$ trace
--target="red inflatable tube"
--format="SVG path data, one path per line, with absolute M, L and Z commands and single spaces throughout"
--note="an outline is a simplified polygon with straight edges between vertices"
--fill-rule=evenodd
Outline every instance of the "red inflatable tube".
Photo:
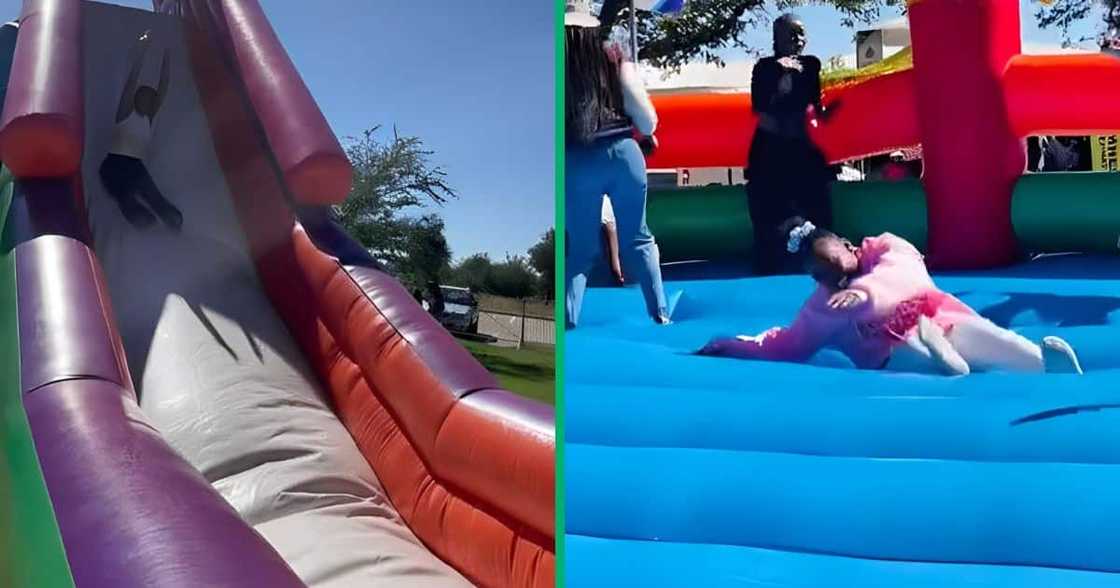
M 652 96 L 659 120 L 657 132 L 660 147 L 647 161 L 648 168 L 723 167 L 745 167 L 757 119 L 752 110 L 750 95 L 743 93 L 691 93 Z M 919 140 L 912 71 L 902 71 L 825 94 L 825 104 L 841 103 L 834 117 L 811 133 L 830 161 L 843 161 L 916 144 Z
M 288 185 L 297 200 L 307 204 L 327 204 L 343 202 L 349 192 L 352 180 L 352 171 L 347 157 L 256 0 L 221 0 L 210 5 L 219 12 L 218 25 L 227 35 L 236 64 L 250 100 L 259 118 Z
M 706 93 L 702 94 L 672 94 L 651 96 L 658 115 L 658 126 L 656 133 L 659 144 L 657 150 L 647 159 L 647 167 L 652 168 L 715 167 L 736 167 L 745 165 L 747 152 L 757 120 L 751 109 L 750 95 L 742 93 Z
M 939 268 L 961 269 L 994 267 L 1012 262 L 1018 253 L 1011 219 L 1011 189 L 1026 168 L 1025 152 L 1020 137 L 1012 130 L 1006 109 L 1002 77 L 1008 62 L 1021 51 L 1018 3 L 1005 0 L 972 0 L 966 3 L 927 1 L 913 3 L 909 10 L 914 61 L 915 84 L 924 160 L 924 182 L 928 203 L 929 263 Z M 1068 108 L 1068 103 L 1055 102 L 1052 108 Z
M 879 77 L 833 92 L 826 91 L 824 101 L 826 106 L 835 101 L 838 106 L 834 116 L 813 131 L 813 138 L 831 162 L 854 159 L 914 145 L 921 142 L 915 103 L 913 71 L 908 70 Z
M 1079 135 L 1112 134 L 1120 127 L 1120 110 L 1117 106 L 1117 98 L 1120 94 L 1120 59 L 1103 54 L 1042 56 L 1018 55 L 1011 59 L 1003 76 L 1009 117 L 1017 136 L 1038 135 Z
M 79 0 L 25 0 L 0 126 L 0 157 L 17 178 L 58 178 L 72 176 L 79 171 L 84 136 L 80 22 L 81 14 Z

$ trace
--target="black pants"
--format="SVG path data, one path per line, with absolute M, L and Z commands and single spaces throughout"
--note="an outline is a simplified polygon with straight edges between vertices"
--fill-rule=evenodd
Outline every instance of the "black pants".
M 771 134 L 760 129 L 756 134 L 751 147 L 747 189 L 748 205 L 753 229 L 755 270 L 758 274 L 797 273 L 803 271 L 798 262 L 786 249 L 788 235 L 781 234 L 780 226 L 792 217 L 799 216 L 822 228 L 832 229 L 832 215 L 830 185 L 830 169 L 823 155 L 807 138 L 793 139 Z
M 176 229 L 182 226 L 182 214 L 171 202 L 167 200 L 157 186 L 141 160 L 133 157 L 111 153 L 106 156 L 99 170 L 102 181 L 107 191 L 115 199 L 123 214 L 130 223 L 140 228 L 151 225 L 155 220 L 152 211 L 169 227 Z M 151 207 L 151 212 L 143 205 L 141 201 Z

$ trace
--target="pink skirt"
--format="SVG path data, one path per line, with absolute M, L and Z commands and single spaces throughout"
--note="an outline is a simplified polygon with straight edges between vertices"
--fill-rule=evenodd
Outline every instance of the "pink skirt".
M 879 321 L 859 325 L 860 334 L 867 339 L 881 338 L 891 346 L 900 344 L 915 333 L 920 316 L 926 316 L 943 329 L 946 334 L 950 333 L 954 325 L 963 319 L 976 316 L 976 312 L 949 294 L 938 291 L 930 291 L 903 301 L 897 305 L 889 317 Z

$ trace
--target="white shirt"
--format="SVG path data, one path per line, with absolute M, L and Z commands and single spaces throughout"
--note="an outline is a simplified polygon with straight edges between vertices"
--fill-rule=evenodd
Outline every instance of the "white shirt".
M 604 195 L 602 200 L 601 217 L 601 224 L 612 224 L 616 222 L 611 202 L 608 196 Z
M 152 123 L 146 118 L 134 110 L 129 116 L 114 126 L 109 152 L 116 154 L 142 159 L 146 156 L 152 133 Z
M 653 134 L 658 123 L 657 114 L 639 73 L 634 63 L 628 61 L 621 63 L 620 72 L 624 109 L 638 131 L 644 136 L 649 136 Z

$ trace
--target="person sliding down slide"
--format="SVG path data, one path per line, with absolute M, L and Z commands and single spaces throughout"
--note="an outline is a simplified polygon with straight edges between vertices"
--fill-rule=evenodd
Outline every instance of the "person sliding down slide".
M 787 251 L 800 259 L 818 285 L 790 327 L 775 327 L 759 335 L 714 339 L 697 353 L 703 355 L 796 362 L 808 361 L 820 348 L 834 348 L 845 354 L 858 368 L 903 371 L 927 371 L 931 368 L 949 375 L 963 375 L 975 371 L 1002 370 L 1020 372 L 1082 372 L 1074 350 L 1061 338 L 1048 336 L 1039 345 L 986 319 L 959 300 L 937 288 L 929 274 L 920 251 L 907 241 L 890 233 L 864 239 L 859 247 L 796 216 L 782 225 L 787 237 Z
M 138 228 L 145 228 L 156 222 L 152 210 L 170 229 L 179 230 L 183 222 L 181 211 L 163 195 L 146 168 L 144 161 L 148 153 L 156 117 L 167 95 L 169 83 L 170 53 L 165 49 L 162 59 L 158 89 L 138 83 L 144 60 L 152 39 L 150 31 L 145 31 L 137 40 L 129 54 L 130 71 L 124 85 L 115 117 L 110 149 L 99 170 L 103 184 L 129 223 Z M 150 207 L 151 211 L 142 204 L 141 200 Z

